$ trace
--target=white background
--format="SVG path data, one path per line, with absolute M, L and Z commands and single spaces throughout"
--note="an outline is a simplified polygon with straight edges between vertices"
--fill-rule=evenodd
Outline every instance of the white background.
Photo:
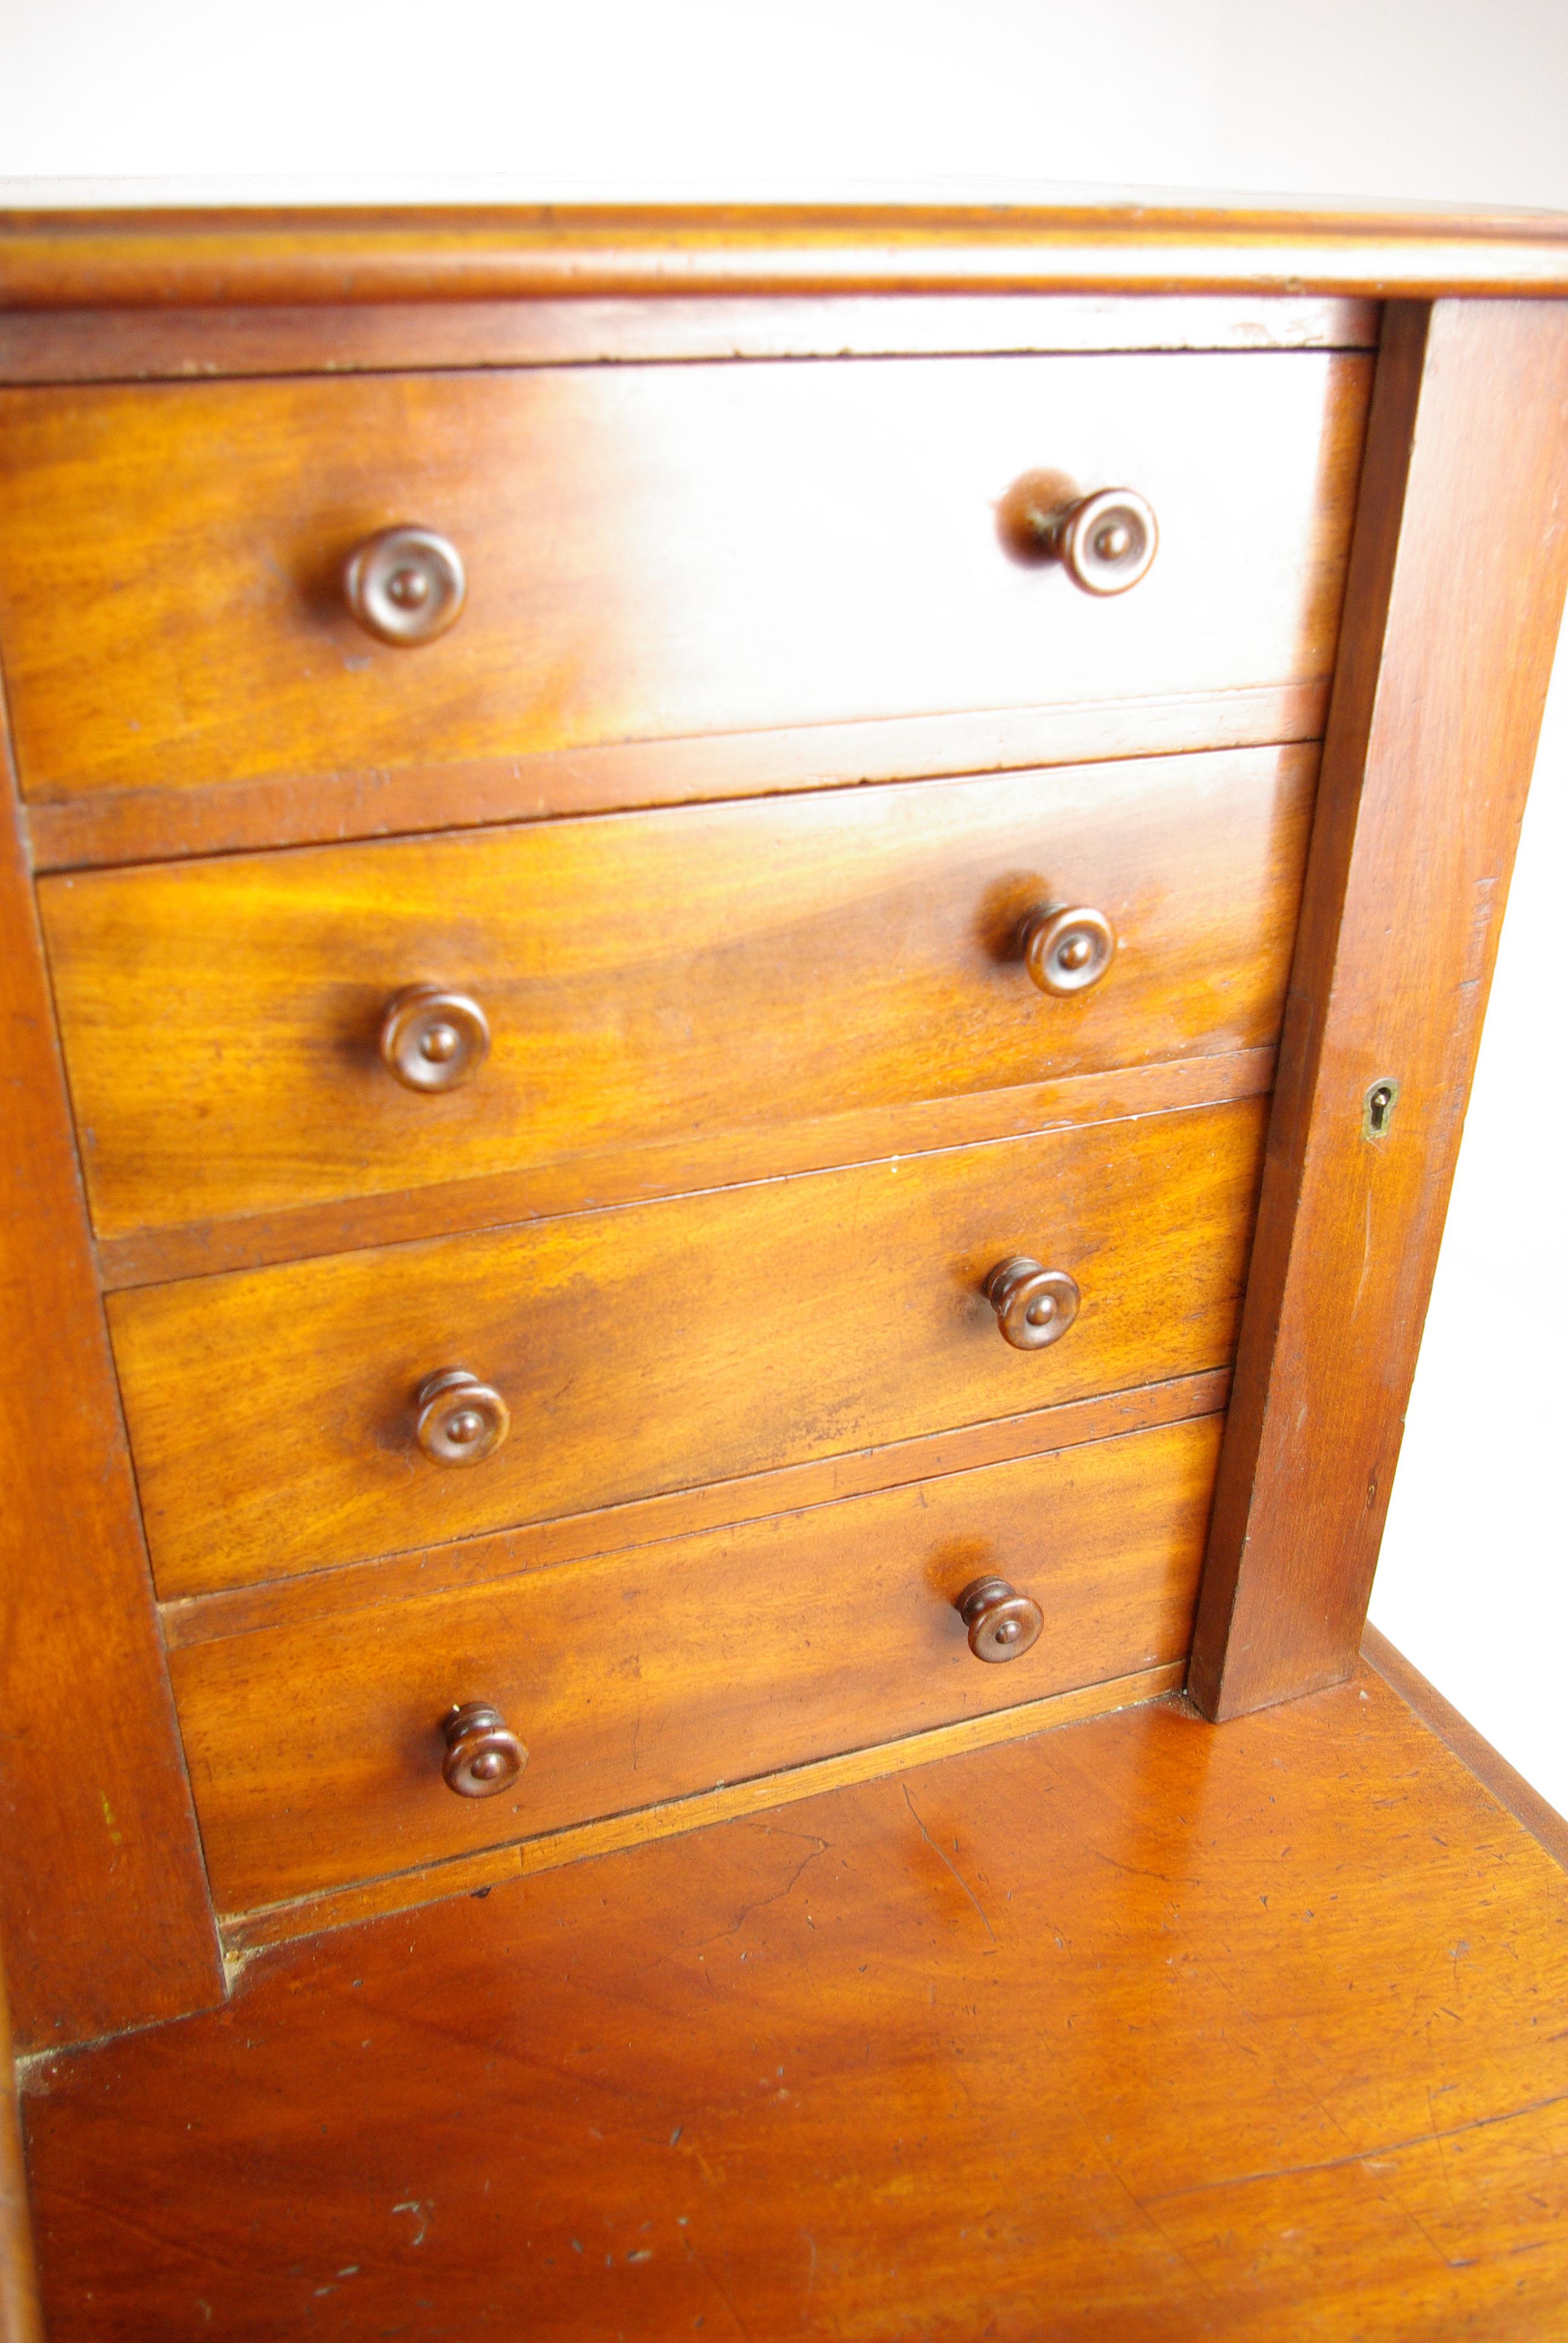
M 243 10 L 215 0 L 0 0 L 0 201 L 92 200 L 104 176 L 153 181 L 116 199 L 347 199 L 397 196 L 863 194 L 919 187 L 961 196 L 1002 179 L 1568 206 L 1568 0 L 277 0 Z M 1561 1452 L 1568 1291 L 1563 970 L 1568 954 L 1568 659 L 1560 660 L 1372 1610 L 1380 1625 L 1559 1806 L 1568 1810 L 1568 1759 L 1556 1659 L 1568 1626 Z

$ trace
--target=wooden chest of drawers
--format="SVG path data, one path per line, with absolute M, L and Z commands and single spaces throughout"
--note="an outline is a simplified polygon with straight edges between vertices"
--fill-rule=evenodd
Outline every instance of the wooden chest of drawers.
M 949 277 L 920 294 L 867 248 L 837 292 L 816 277 L 844 225 L 809 221 L 771 299 L 750 287 L 763 231 L 736 228 L 699 299 L 632 284 L 658 223 L 621 252 L 522 219 L 461 231 L 462 268 L 504 290 L 472 302 L 425 227 L 176 228 L 33 226 L 0 239 L 0 627 L 16 789 L 6 982 L 30 1193 L 7 1204 L 19 1630 L 7 1665 L 18 1846 L 4 1921 L 28 2038 L 70 2039 L 211 2003 L 228 1952 L 729 1810 L 1176 1686 L 1217 1717 L 1343 1677 L 1364 1607 L 1563 586 L 1568 331 L 1554 300 L 1441 300 L 1442 270 L 1329 269 L 1292 296 L 1216 260 L 1179 301 L 1136 276 L 1091 299 L 978 220 L 941 229 Z M 367 237 L 352 300 L 330 256 Z M 215 303 L 212 249 L 245 293 Z

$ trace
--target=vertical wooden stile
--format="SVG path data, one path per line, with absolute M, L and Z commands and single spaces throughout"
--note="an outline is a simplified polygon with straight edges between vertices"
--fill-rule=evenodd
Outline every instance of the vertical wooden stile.
M 0 1192 L 0 1834 L 12 1856 L 0 1874 L 0 1925 L 17 2039 L 25 2049 L 65 2045 L 221 2002 L 223 1975 L 164 1658 L 89 1237 L 32 891 L 12 790 L 5 785 L 0 817 L 0 1094 L 5 1105 Z
M 1431 1287 L 1568 578 L 1568 304 L 1557 300 L 1391 304 L 1376 380 L 1347 598 L 1238 1363 L 1192 1655 L 1190 1691 L 1206 1715 L 1224 1718 L 1343 1680 L 1354 1665 Z
M 15 2079 L 8 2004 L 4 1972 L 0 1969 L 0 2343 L 45 2343 L 39 2307 L 22 2137 Z

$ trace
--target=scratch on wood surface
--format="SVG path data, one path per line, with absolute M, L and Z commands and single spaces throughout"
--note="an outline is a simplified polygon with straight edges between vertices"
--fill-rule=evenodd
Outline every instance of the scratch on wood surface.
M 785 1884 L 771 1894 L 756 1899 L 743 1906 L 736 1920 L 728 1927 L 699 1940 L 686 1949 L 694 1950 L 711 1943 L 719 1942 L 738 1935 L 744 1924 L 754 1913 L 787 1898 L 792 1892 L 809 1865 L 829 1850 L 829 1842 L 812 1835 L 808 1849 Z M 767 1834 L 799 1839 L 807 1835 L 773 1830 L 771 1825 L 764 1825 Z
M 996 1938 L 990 1920 L 973 1892 L 950 1858 L 930 1835 L 914 1805 L 907 1783 L 900 1785 L 907 1805 L 923 1837 L 957 1882 L 980 1918 L 990 1938 L 991 1950 L 996 1950 Z
M 1246 2174 L 1193 2183 L 1181 2188 L 1159 2193 L 1139 2201 L 1150 2206 L 1177 2197 L 1205 2194 L 1213 2189 L 1238 2188 L 1272 2180 L 1303 2177 L 1360 2164 L 1376 2165 L 1377 2160 L 1460 2137 L 1469 2133 L 1513 2122 L 1568 2102 L 1568 2091 L 1553 2095 L 1497 2114 L 1481 2117 L 1445 2129 L 1426 2132 L 1334 2158 L 1257 2170 Z

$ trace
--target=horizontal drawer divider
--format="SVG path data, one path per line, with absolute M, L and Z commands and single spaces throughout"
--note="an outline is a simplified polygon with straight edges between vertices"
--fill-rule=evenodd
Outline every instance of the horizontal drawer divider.
M 458 1895 L 487 1892 L 489 1886 L 580 1860 L 605 1855 L 814 1796 L 1143 1704 L 1180 1689 L 1187 1672 L 1184 1659 L 737 1784 L 726 1784 L 680 1798 L 387 1876 L 218 1919 L 225 1952 L 231 1966 L 269 1946 Z
M 127 789 L 30 806 L 26 817 L 34 868 L 38 873 L 402 835 L 663 805 L 1187 752 L 1316 742 L 1327 715 L 1328 677 L 1209 692 L 816 724 L 786 729 L 624 742 L 402 769 L 285 774 L 241 782 Z
M 282 305 L 259 308 L 14 312 L 0 318 L 0 382 L 26 383 L 209 378 L 329 370 L 335 373 L 476 367 L 892 356 L 991 355 L 1039 352 L 1376 348 L 1381 305 L 1360 297 L 1250 296 L 947 295 L 721 297 L 497 302 L 388 302 L 347 309 Z
M 313 1619 L 322 1620 L 685 1536 L 832 1504 L 839 1500 L 938 1479 L 1215 1413 L 1228 1403 L 1231 1370 L 1222 1367 L 1152 1384 L 615 1506 L 398 1555 L 166 1603 L 159 1607 L 165 1641 L 170 1650 Z
M 936 1100 L 850 1111 L 803 1123 L 768 1125 L 417 1189 L 102 1240 L 96 1247 L 100 1278 L 106 1292 L 148 1286 L 443 1235 L 461 1234 L 818 1172 L 930 1154 L 1044 1132 L 1266 1095 L 1273 1081 L 1275 1051 L 1259 1048 Z

